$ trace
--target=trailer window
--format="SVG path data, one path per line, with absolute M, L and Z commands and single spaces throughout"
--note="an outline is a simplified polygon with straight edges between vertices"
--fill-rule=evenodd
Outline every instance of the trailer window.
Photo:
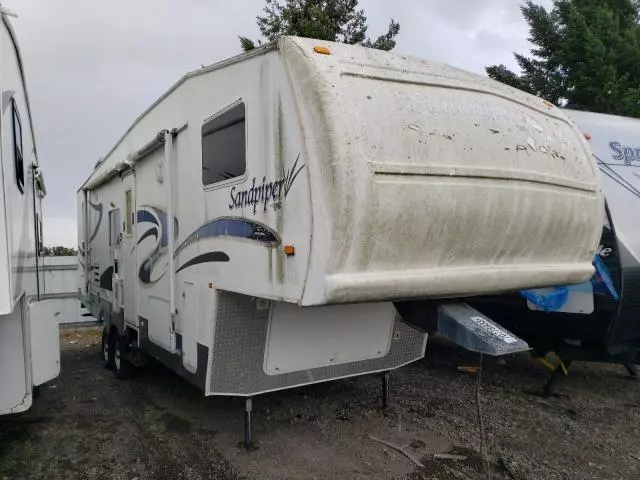
M 22 139 L 22 131 L 20 118 L 15 100 L 12 101 L 13 123 L 13 136 L 14 164 L 16 180 L 16 183 L 20 192 L 24 193 L 24 185 L 25 181 L 24 176 L 23 148 Z
M 121 232 L 120 225 L 121 227 L 120 218 L 120 209 L 114 209 L 109 212 L 109 245 L 112 246 L 116 245 L 119 236 Z
M 246 168 L 245 110 L 245 105 L 241 103 L 206 122 L 202 129 L 202 183 L 206 186 L 244 175 Z

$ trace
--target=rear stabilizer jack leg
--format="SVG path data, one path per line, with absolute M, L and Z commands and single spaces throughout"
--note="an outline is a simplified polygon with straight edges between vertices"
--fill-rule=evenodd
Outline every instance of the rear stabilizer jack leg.
M 245 398 L 244 430 L 244 440 L 240 445 L 244 450 L 248 451 L 252 451 L 257 448 L 254 443 L 253 438 L 252 417 L 252 413 L 253 401 L 252 397 Z
M 391 375 L 389 370 L 382 373 L 382 391 L 383 409 L 387 410 L 389 407 L 391 398 L 390 395 L 390 379 Z

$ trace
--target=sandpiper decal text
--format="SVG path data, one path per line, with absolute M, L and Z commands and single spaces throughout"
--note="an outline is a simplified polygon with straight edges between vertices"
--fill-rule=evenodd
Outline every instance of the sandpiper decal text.
M 286 198 L 296 179 L 305 166 L 304 164 L 299 166 L 299 162 L 300 156 L 298 156 L 293 166 L 286 172 L 283 170 L 281 178 L 274 181 L 268 182 L 266 177 L 263 177 L 262 182 L 257 184 L 257 178 L 253 177 L 251 188 L 241 190 L 234 186 L 230 191 L 231 201 L 229 205 L 230 210 L 248 207 L 252 207 L 254 215 L 257 211 L 258 205 L 262 205 L 264 212 L 270 204 L 274 209 L 280 208 L 282 200 Z

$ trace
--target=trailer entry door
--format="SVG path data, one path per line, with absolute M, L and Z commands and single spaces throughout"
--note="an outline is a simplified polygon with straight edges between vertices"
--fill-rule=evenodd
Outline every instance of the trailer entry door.
M 121 270 L 120 274 L 123 278 L 124 294 L 124 318 L 127 323 L 138 326 L 137 300 L 137 288 L 136 241 L 137 237 L 136 232 L 136 217 L 135 174 L 131 173 L 123 177 L 122 181 L 123 185 L 123 202 L 124 208 L 123 231 L 123 243 L 121 252 Z

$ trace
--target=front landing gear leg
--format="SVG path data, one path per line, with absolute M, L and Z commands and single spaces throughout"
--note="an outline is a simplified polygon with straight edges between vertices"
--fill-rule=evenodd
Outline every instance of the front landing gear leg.
M 567 375 L 572 362 L 573 361 L 569 360 L 563 363 L 561 362 L 555 369 L 548 379 L 545 385 L 543 392 L 543 396 L 546 398 L 553 396 L 555 392 L 555 388 L 557 383 L 559 379 Z
M 636 365 L 631 363 L 625 363 L 623 365 L 631 377 L 635 378 L 636 379 L 640 378 L 640 374 Z

